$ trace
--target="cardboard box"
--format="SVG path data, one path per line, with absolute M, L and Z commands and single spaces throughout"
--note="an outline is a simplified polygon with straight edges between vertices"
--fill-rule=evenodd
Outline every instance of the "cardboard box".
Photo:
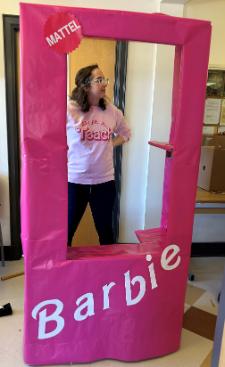
M 220 148 L 225 148 L 225 135 L 220 135 L 216 134 L 214 135 L 203 135 L 202 145 L 205 146 L 214 146 Z
M 201 147 L 201 156 L 200 160 L 198 182 L 198 186 L 208 191 L 221 192 L 225 192 L 225 144 L 224 147 L 221 143 L 225 142 L 224 136 L 222 140 L 223 141 L 217 140 L 220 144 L 211 146 L 209 145 Z M 214 144 L 216 143 L 214 140 Z

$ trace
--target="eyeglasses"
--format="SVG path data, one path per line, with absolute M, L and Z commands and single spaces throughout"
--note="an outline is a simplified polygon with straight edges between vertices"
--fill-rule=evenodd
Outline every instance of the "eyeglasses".
M 99 85 L 104 84 L 107 86 L 109 83 L 109 79 L 107 78 L 101 77 L 99 77 L 90 81 L 90 84 L 95 84 Z

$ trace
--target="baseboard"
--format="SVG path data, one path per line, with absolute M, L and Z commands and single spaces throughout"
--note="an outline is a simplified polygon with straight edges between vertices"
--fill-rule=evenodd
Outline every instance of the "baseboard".
M 22 255 L 22 252 L 20 247 L 14 246 L 4 246 L 4 257 L 5 261 L 10 261 L 17 260 L 21 259 Z
M 208 243 L 192 243 L 191 252 L 191 257 L 224 257 L 225 255 L 225 242 L 210 242 Z

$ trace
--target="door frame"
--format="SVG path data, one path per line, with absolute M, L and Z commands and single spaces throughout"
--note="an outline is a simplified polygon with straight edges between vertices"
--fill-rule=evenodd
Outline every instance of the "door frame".
M 19 28 L 19 16 L 11 15 L 3 15 L 4 48 L 5 64 L 6 107 L 7 129 L 8 153 L 9 183 L 10 211 L 10 224 L 11 246 L 4 246 L 5 260 L 17 260 L 21 258 L 22 252 L 22 247 L 20 235 L 21 228 L 20 215 L 20 160 L 19 129 L 18 92 L 18 82 L 17 67 L 18 63 L 17 56 L 17 46 L 16 39 Z M 128 42 L 124 41 L 116 41 L 115 81 L 114 88 L 114 104 L 124 112 L 125 104 L 126 81 L 128 46 Z M 115 180 L 116 184 L 116 194 L 115 205 L 113 213 L 113 225 L 116 241 L 118 241 L 119 231 L 120 203 L 121 184 L 122 146 L 120 146 L 114 149 Z
M 11 246 L 4 246 L 5 258 L 7 260 L 17 260 L 21 258 L 22 252 L 22 248 L 20 234 L 20 164 L 19 131 L 18 91 L 17 58 L 17 42 L 16 37 L 19 30 L 19 16 L 9 15 L 3 15 L 4 52 L 5 58 L 5 77 L 6 99 L 7 138 L 8 148 L 8 164 L 9 186 L 10 226 Z

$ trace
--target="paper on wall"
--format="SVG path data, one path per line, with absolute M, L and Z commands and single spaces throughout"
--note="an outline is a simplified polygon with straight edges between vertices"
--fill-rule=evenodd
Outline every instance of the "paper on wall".
M 221 105 L 221 110 L 220 121 L 220 125 L 225 125 L 225 99 L 223 99 Z
M 206 100 L 205 107 L 204 124 L 215 125 L 219 124 L 220 118 L 221 103 L 221 99 L 211 98 L 207 98 Z

